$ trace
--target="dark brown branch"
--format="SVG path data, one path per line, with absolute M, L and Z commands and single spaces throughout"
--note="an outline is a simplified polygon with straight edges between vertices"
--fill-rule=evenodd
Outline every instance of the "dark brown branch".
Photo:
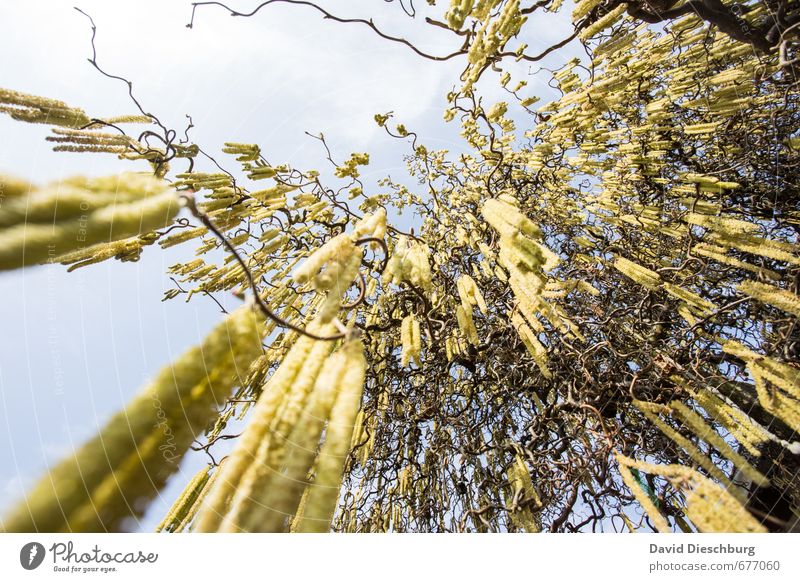
M 198 6 L 215 5 L 227 10 L 231 16 L 251 17 L 270 4 L 281 3 L 307 6 L 322 14 L 325 19 L 329 19 L 341 23 L 355 23 L 364 25 L 371 29 L 377 35 L 386 40 L 404 45 L 420 56 L 424 58 L 436 61 L 446 61 L 458 56 L 466 54 L 466 50 L 463 48 L 444 56 L 433 55 L 420 50 L 412 43 L 406 39 L 390 35 L 380 30 L 371 19 L 351 18 L 343 18 L 335 16 L 314 3 L 304 0 L 266 0 L 247 13 L 237 11 L 220 2 L 203 2 L 193 3 L 192 14 L 188 28 L 193 28 L 196 10 Z

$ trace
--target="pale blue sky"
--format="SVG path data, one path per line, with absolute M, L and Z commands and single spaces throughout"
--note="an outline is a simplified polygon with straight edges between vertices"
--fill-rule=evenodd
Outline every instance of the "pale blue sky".
M 427 146 L 460 151 L 456 125 L 442 122 L 445 94 L 457 81 L 464 59 L 439 64 L 422 60 L 403 47 L 382 41 L 366 28 L 323 21 L 315 12 L 301 7 L 275 6 L 250 19 L 235 19 L 212 7 L 200 13 L 194 29 L 185 28 L 190 12 L 189 2 L 79 0 L 76 5 L 92 15 L 98 27 L 97 45 L 100 64 L 109 71 L 131 79 L 141 103 L 170 126 L 183 129 L 187 112 L 194 118 L 193 140 L 215 155 L 224 141 L 257 142 L 271 161 L 307 169 L 324 167 L 320 144 L 303 134 L 323 132 L 340 160 L 353 151 L 369 151 L 373 159 L 365 177 L 401 176 L 405 144 L 386 138 L 373 121 L 373 114 L 393 110 L 397 121 L 418 132 Z M 3 500 L 0 513 L 52 464 L 88 438 L 160 368 L 202 337 L 219 318 L 219 309 L 208 299 L 160 301 L 163 291 L 172 285 L 165 273 L 168 266 L 193 253 L 189 246 L 165 251 L 148 247 L 139 263 L 108 262 L 69 273 L 57 264 L 0 274 L 0 490 Z M 90 53 L 88 20 L 72 9 L 72 3 L 25 0 L 0 2 L 0 86 L 64 100 L 98 117 L 134 112 L 122 84 L 102 77 L 85 60 Z M 48 128 L 18 123 L 0 115 L 0 170 L 40 183 L 75 174 L 103 175 L 137 167 L 112 156 L 53 153 L 44 139 Z M 346 16 L 374 15 L 379 26 L 414 39 L 429 52 L 451 52 L 456 44 L 450 34 L 409 22 L 397 5 L 378 0 L 322 1 L 323 5 Z M 203 455 L 191 455 L 140 526 L 151 530 L 185 481 L 205 462 Z M 564 18 L 550 16 L 542 26 L 529 27 L 532 51 L 561 38 L 567 28 Z M 516 65 L 517 79 L 527 78 L 531 94 L 542 94 L 546 88 L 527 75 L 528 65 Z M 493 78 L 485 86 L 489 102 L 503 98 Z M 254 6 L 254 2 L 233 2 L 239 8 Z M 563 54 L 549 64 L 567 61 Z

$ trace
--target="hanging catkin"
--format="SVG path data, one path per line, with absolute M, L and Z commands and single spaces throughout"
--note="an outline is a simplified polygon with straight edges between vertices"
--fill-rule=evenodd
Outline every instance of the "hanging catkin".
M 289 431 L 301 411 L 306 397 L 311 390 L 322 367 L 333 347 L 333 342 L 312 339 L 302 336 L 297 341 L 285 358 L 281 365 L 265 386 L 251 419 L 229 460 L 221 469 L 221 473 L 198 518 L 196 531 L 240 531 L 242 521 L 254 502 L 257 490 L 267 487 L 274 474 L 275 457 L 280 457 Z M 331 333 L 331 326 L 320 327 L 322 333 Z
M 58 259 L 62 255 L 100 243 L 107 243 L 143 234 L 169 225 L 180 209 L 178 193 L 166 183 L 153 177 L 133 174 L 124 174 L 111 178 L 89 179 L 76 178 L 35 191 L 27 196 L 17 196 L 0 207 L 0 270 L 12 269 Z
M 620 474 L 625 484 L 645 511 L 658 532 L 667 533 L 671 531 L 668 523 L 655 504 L 648 492 L 644 490 L 641 483 L 636 478 L 631 468 L 620 459 L 620 455 L 618 455 L 619 467 Z
M 383 276 L 386 280 L 398 285 L 404 281 L 425 291 L 432 291 L 432 275 L 429 260 L 430 250 L 425 244 L 415 241 L 409 242 L 405 236 L 399 238 L 387 263 Z
M 401 321 L 401 343 L 402 347 L 401 358 L 401 365 L 404 367 L 408 366 L 413 359 L 417 363 L 417 367 L 421 365 L 420 352 L 421 354 L 421 334 L 420 323 L 414 315 L 408 315 Z
M 209 467 L 205 467 L 199 471 L 190 481 L 173 504 L 164 518 L 156 528 L 156 532 L 166 531 L 171 532 L 177 531 L 178 527 L 186 518 L 189 512 L 205 486 L 209 479 Z
M 216 531 L 225 515 L 233 493 L 253 459 L 261 441 L 265 437 L 289 386 L 305 363 L 312 348 L 317 342 L 307 336 L 300 336 L 285 356 L 280 366 L 267 382 L 253 411 L 251 419 L 232 453 L 217 470 L 215 482 L 209 491 L 198 513 L 194 528 L 195 531 L 204 532 Z
M 511 520 L 520 528 L 529 533 L 536 533 L 542 530 L 540 520 L 534 510 L 541 507 L 541 499 L 534 486 L 527 466 L 522 456 L 518 452 L 508 470 L 508 476 L 511 487 L 511 499 L 507 501 L 515 500 L 517 505 L 510 513 Z M 519 507 L 520 502 L 525 504 Z
M 726 490 L 692 469 L 678 465 L 656 465 L 638 461 L 617 453 L 616 457 L 624 480 L 653 521 L 659 531 L 666 532 L 671 531 L 666 520 L 638 486 L 631 473 L 633 469 L 665 478 L 686 495 L 686 515 L 702 532 L 719 533 L 759 533 L 767 531 L 744 507 L 739 501 Z
M 360 341 L 352 341 L 345 346 L 346 370 L 340 381 L 337 395 L 326 430 L 325 440 L 320 449 L 315 469 L 316 473 L 306 500 L 301 520 L 296 527 L 298 532 L 325 532 L 329 530 L 339 496 L 345 460 L 350 451 L 350 446 L 356 417 L 359 411 L 367 366 L 363 351 L 363 346 Z
M 8 204 L 14 198 L 27 196 L 35 187 L 26 181 L 13 176 L 0 174 L 0 208 Z
M 738 287 L 740 291 L 761 302 L 769 304 L 795 316 L 800 318 L 800 297 L 789 291 L 777 288 L 773 286 L 754 281 L 746 280 L 741 283 Z
M 776 417 L 781 419 L 794 430 L 800 430 L 800 370 L 790 365 L 762 355 L 752 351 L 736 341 L 728 340 L 722 344 L 723 351 L 739 358 L 746 362 L 748 370 L 755 381 L 755 387 L 761 406 Z
M 99 434 L 76 451 L 74 456 L 59 463 L 36 486 L 26 500 L 16 506 L 3 522 L 6 531 L 47 531 L 52 532 L 119 531 L 127 518 L 142 516 L 143 503 L 157 494 L 167 480 L 179 467 L 180 460 L 193 442 L 216 416 L 219 405 L 225 401 L 234 385 L 247 375 L 248 367 L 260 355 L 263 324 L 249 305 L 236 310 L 212 331 L 201 344 L 189 350 L 159 374 L 125 409 L 112 417 Z
M 681 434 L 660 418 L 657 414 L 670 412 L 669 408 L 661 405 L 636 400 L 632 403 L 655 425 L 668 437 L 686 451 L 693 461 L 709 473 L 715 479 L 721 483 L 734 494 L 743 498 L 743 493 L 735 487 L 721 469 L 689 439 Z
M 706 389 L 700 389 L 691 393 L 693 397 L 706 411 L 717 422 L 732 434 L 741 445 L 751 454 L 755 456 L 761 456 L 759 447 L 770 439 L 769 433 L 741 410 L 724 401 L 720 398 Z
M 286 440 L 285 451 L 279 465 L 271 467 L 274 473 L 269 485 L 253 492 L 255 503 L 243 518 L 241 528 L 247 531 L 279 532 L 288 530 L 287 520 L 298 512 L 298 507 L 317 453 L 320 438 L 343 379 L 351 362 L 351 354 L 358 349 L 357 342 L 349 342 L 327 359 L 321 370 L 305 407 Z
M 32 95 L 6 89 L 0 88 L 0 113 L 6 113 L 14 119 L 31 123 L 44 123 L 49 125 L 69 127 L 84 127 L 92 121 L 83 110 L 71 107 L 62 101 Z
M 291 517 L 300 513 L 299 506 L 306 487 L 311 488 L 305 498 L 304 504 L 313 498 L 314 481 L 308 486 L 308 479 L 316 458 L 319 443 L 326 421 L 330 418 L 325 436 L 325 440 L 336 434 L 331 423 L 335 422 L 332 413 L 334 403 L 342 392 L 353 389 L 352 382 L 363 358 L 363 347 L 359 340 L 349 340 L 328 359 L 320 372 L 302 415 L 295 424 L 288 438 L 281 465 L 273 468 L 276 472 L 269 485 L 257 491 L 258 501 L 242 522 L 245 531 L 289 531 Z M 302 527 L 299 521 L 294 525 L 295 529 Z
M 195 496 L 194 500 L 188 510 L 180 521 L 174 527 L 171 531 L 178 532 L 185 532 L 196 516 L 204 500 L 219 474 L 219 465 L 208 478 L 206 479 Z M 220 466 L 228 459 L 224 457 L 220 462 Z
M 465 310 L 471 310 L 473 306 L 477 306 L 482 313 L 486 315 L 487 309 L 485 301 L 475 281 L 468 275 L 462 275 L 457 282 L 457 289 L 460 299 Z
M 748 461 L 737 452 L 693 410 L 680 401 L 672 401 L 669 405 L 675 415 L 699 438 L 711 445 L 734 464 L 744 477 L 750 480 L 758 486 L 765 487 L 769 485 L 769 480 L 752 466 Z
M 217 478 L 198 514 L 195 531 L 261 531 L 265 529 L 282 529 L 286 524 L 275 525 L 273 516 L 268 516 L 270 509 L 259 502 L 266 495 L 276 474 L 283 470 L 291 444 L 291 435 L 309 401 L 322 368 L 334 347 L 334 343 L 301 335 L 295 342 L 263 389 L 250 421 L 227 463 L 220 470 Z M 298 284 L 312 283 L 317 292 L 327 292 L 315 319 L 307 328 L 318 335 L 329 336 L 337 331 L 332 322 L 340 311 L 342 297 L 357 276 L 363 253 L 362 249 L 355 244 L 359 237 L 374 237 L 385 232 L 385 213 L 378 212 L 367 216 L 356 224 L 352 234 L 343 233 L 331 239 L 309 255 L 292 275 Z M 281 497 L 279 503 L 285 506 L 285 498 Z
M 461 333 L 471 344 L 476 346 L 480 344 L 480 341 L 474 323 L 472 316 L 472 308 L 465 309 L 463 305 L 458 305 L 456 308 L 456 319 Z

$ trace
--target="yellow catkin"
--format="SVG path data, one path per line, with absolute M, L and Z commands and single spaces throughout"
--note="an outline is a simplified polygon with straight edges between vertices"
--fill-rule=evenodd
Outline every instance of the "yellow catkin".
M 731 493 L 696 471 L 680 465 L 656 465 L 634 460 L 617 453 L 616 458 L 621 468 L 632 469 L 666 478 L 677 488 L 686 494 L 686 515 L 700 531 L 710 533 L 763 533 L 767 531 L 745 508 Z M 655 507 L 651 504 L 641 503 L 656 524 L 659 531 L 670 531 L 661 513 L 651 514 Z M 640 502 L 642 501 L 635 491 L 638 484 L 632 484 L 626 479 L 626 483 Z M 628 479 L 633 480 L 630 474 Z
M 721 470 L 714 464 L 712 460 L 687 438 L 658 417 L 658 412 L 668 412 L 668 408 L 650 403 L 634 400 L 633 404 L 655 425 L 668 437 L 685 450 L 686 452 L 697 465 L 701 467 L 716 480 L 723 484 L 736 495 L 743 498 L 743 493 L 738 490 Z
M 743 360 L 747 363 L 747 368 L 754 380 L 759 402 L 764 409 L 782 420 L 792 429 L 800 431 L 800 370 L 794 367 L 776 360 L 751 351 L 741 344 L 732 340 L 728 340 L 722 344 L 722 350 Z
M 99 243 L 107 243 L 150 232 L 169 225 L 180 209 L 178 193 L 164 182 L 155 178 L 123 173 L 118 177 L 94 179 L 71 179 L 62 186 L 53 185 L 23 197 L 18 197 L 0 209 L 0 270 L 12 269 L 54 260 L 60 256 Z
M 11 201 L 12 198 L 19 198 L 27 196 L 34 189 L 33 185 L 22 179 L 4 174 L 0 174 L 0 209 Z
M 155 532 L 168 531 L 176 531 L 177 527 L 183 522 L 209 478 L 209 468 L 205 467 L 196 473 L 180 494 L 164 518 L 156 528 Z
M 766 410 L 782 420 L 795 431 L 800 430 L 800 399 L 795 395 L 800 385 L 796 379 L 793 383 L 769 365 L 774 362 L 764 360 L 751 363 L 748 368 L 755 382 L 756 391 L 759 397 L 759 401 Z M 782 364 L 778 370 L 784 369 Z M 790 393 L 788 397 L 784 392 Z
M 319 310 L 317 319 L 321 323 L 327 323 L 337 316 L 341 308 L 342 298 L 358 275 L 363 253 L 362 249 L 355 249 L 349 256 L 340 257 L 338 261 L 326 270 L 325 278 L 330 280 L 330 284 L 318 285 L 318 290 L 326 290 L 327 294 Z
M 713 259 L 721 263 L 726 264 L 755 273 L 761 274 L 775 280 L 780 279 L 780 275 L 770 270 L 753 265 L 727 255 L 727 249 L 723 246 L 718 246 L 705 243 L 699 243 L 692 248 L 693 253 Z
M 685 303 L 689 308 L 700 316 L 706 316 L 713 312 L 716 307 L 713 303 L 704 299 L 697 294 L 670 283 L 664 283 L 663 287 L 669 294 Z
M 325 440 L 319 452 L 316 468 L 316 474 L 307 498 L 301 521 L 296 528 L 299 532 L 325 532 L 329 530 L 339 496 L 345 459 L 349 453 L 355 419 L 359 411 L 366 373 L 366 363 L 361 342 L 354 340 L 347 347 L 346 371 L 340 382 L 339 389 L 326 430 Z
M 457 322 L 462 335 L 473 345 L 477 346 L 480 342 L 472 317 L 472 309 L 467 310 L 461 305 L 457 305 L 456 312 Z
M 401 359 L 401 363 L 403 367 L 408 366 L 413 359 L 420 366 L 421 335 L 420 322 L 412 315 L 408 315 L 401 321 L 401 342 L 402 346 Z
M 742 444 L 749 453 L 755 456 L 761 456 L 759 446 L 771 439 L 769 433 L 751 419 L 747 414 L 706 390 L 702 389 L 692 393 L 693 397 L 706 411 L 717 422 L 732 434 L 737 441 Z
M 699 226 L 716 231 L 725 235 L 734 237 L 742 235 L 749 235 L 758 232 L 759 228 L 758 225 L 736 219 L 725 217 L 694 213 L 689 213 L 685 220 L 690 224 Z
M 582 30 L 579 35 L 582 40 L 587 40 L 596 34 L 611 26 L 624 15 L 627 8 L 627 3 L 622 3 L 611 11 L 598 19 L 587 27 Z
M 486 219 L 501 235 L 510 237 L 519 232 L 530 237 L 539 238 L 542 236 L 542 231 L 530 220 L 521 213 L 517 208 L 510 204 L 497 199 L 490 199 L 485 201 L 482 207 L 482 214 Z
M 680 401 L 673 401 L 669 405 L 677 417 L 701 439 L 716 448 L 720 453 L 734 464 L 744 477 L 761 487 L 769 486 L 769 480 L 752 466 L 747 460 L 738 453 L 715 431 L 704 421 L 700 415 Z
M 511 512 L 510 517 L 517 526 L 529 533 L 537 533 L 541 531 L 541 525 L 533 508 L 541 507 L 541 500 L 532 482 L 529 471 L 522 456 L 518 453 L 508 471 L 508 475 L 512 494 L 510 499 L 516 499 L 518 503 L 524 500 L 525 506 L 517 508 Z
M 486 305 L 483 297 L 475 281 L 468 275 L 462 275 L 457 281 L 457 290 L 462 304 L 465 310 L 471 310 L 472 306 L 477 306 L 482 313 L 486 314 Z
M 572 13 L 572 17 L 573 21 L 577 23 L 580 19 L 587 15 L 591 10 L 595 8 L 601 4 L 603 0 L 580 0 L 574 4 L 577 4 Z
M 301 336 L 295 342 L 284 358 L 280 366 L 266 383 L 252 413 L 252 418 L 233 451 L 224 464 L 218 468 L 216 480 L 198 514 L 194 530 L 202 532 L 216 531 L 227 510 L 232 495 L 242 479 L 243 475 L 252 462 L 262 440 L 268 436 L 269 428 L 276 416 L 279 407 L 314 346 L 320 343 L 306 336 Z
M 650 498 L 648 494 L 643 490 L 640 484 L 635 478 L 628 465 L 623 463 L 621 455 L 616 455 L 619 462 L 619 468 L 620 474 L 625 484 L 648 515 L 651 521 L 658 531 L 662 533 L 669 533 L 671 529 L 666 519 L 661 513 Z
M 135 202 L 157 196 L 171 189 L 167 183 L 147 175 L 131 173 L 123 173 L 115 176 L 95 178 L 72 177 L 38 188 L 31 187 L 26 196 L 19 196 L 0 207 L 0 226 L 8 228 L 23 223 L 50 223 L 87 216 L 110 205 Z
M 727 234 L 718 234 L 708 237 L 710 242 L 722 246 L 765 257 L 779 261 L 784 261 L 796 265 L 800 265 L 800 257 L 795 256 L 799 249 L 797 245 L 780 241 L 771 240 L 755 236 L 741 235 L 735 235 Z
M 754 281 L 746 280 L 741 283 L 738 287 L 740 291 L 761 302 L 771 305 L 800 318 L 800 297 L 792 292 L 785 290 L 766 284 Z
M 317 275 L 322 268 L 330 261 L 339 261 L 351 255 L 355 252 L 355 246 L 350 235 L 343 233 L 331 239 L 311 254 L 293 274 L 293 278 L 300 284 L 307 282 Z
M 546 348 L 541 343 L 522 317 L 519 313 L 512 314 L 512 323 L 519 334 L 521 339 L 545 378 L 553 378 L 552 372 L 547 367 L 548 360 Z
M 412 344 L 412 333 L 411 329 L 413 318 L 414 317 L 410 315 L 403 318 L 401 322 L 401 344 L 402 348 L 401 359 L 401 365 L 404 367 L 408 366 L 411 360 L 411 353 L 413 349 Z
M 178 470 L 180 460 L 195 439 L 218 413 L 218 406 L 229 396 L 232 387 L 247 375 L 248 368 L 261 352 L 263 325 L 250 306 L 244 306 L 231 314 L 206 337 L 202 344 L 189 350 L 169 366 L 161 370 L 154 380 L 120 412 L 110 419 L 97 436 L 78 449 L 73 456 L 56 465 L 34 488 L 28 497 L 11 511 L 3 523 L 6 531 L 118 531 L 128 518 L 141 516 L 144 501 L 153 498 L 172 474 Z
M 71 107 L 62 101 L 32 95 L 6 89 L 0 88 L 0 113 L 6 113 L 16 120 L 32 123 L 41 123 L 56 126 L 79 128 L 90 124 L 92 120 L 83 110 Z
M 353 361 L 353 356 L 363 349 L 357 341 L 350 341 L 328 358 L 317 377 L 313 391 L 301 415 L 288 437 L 286 449 L 281 465 L 270 467 L 275 473 L 268 487 L 253 492 L 254 499 L 250 510 L 241 518 L 240 528 L 246 531 L 277 532 L 288 531 L 290 517 L 297 513 L 300 499 L 307 484 L 306 480 L 313 465 L 321 435 L 349 366 Z
M 123 261 L 138 261 L 145 246 L 152 244 L 158 237 L 157 233 L 152 232 L 146 234 L 108 243 L 101 243 L 55 258 L 59 263 L 70 266 L 67 272 L 112 258 L 116 258 Z
M 760 456 L 759 446 L 772 439 L 772 435 L 741 410 L 706 388 L 694 388 L 683 378 L 677 375 L 671 375 L 670 380 L 685 389 L 698 404 L 718 423 L 727 430 L 754 456 Z
M 384 279 L 396 285 L 404 282 L 428 292 L 433 291 L 432 276 L 430 265 L 430 249 L 424 244 L 416 241 L 410 242 L 407 237 L 401 236 L 398 240 L 390 256 L 383 274 Z
M 194 520 L 208 493 L 211 489 L 220 472 L 218 466 L 211 474 L 209 478 L 205 482 L 188 511 L 178 525 L 174 528 L 173 532 L 181 532 L 186 531 Z M 226 457 L 220 461 L 220 466 L 226 461 Z
M 613 265 L 619 271 L 636 282 L 649 289 L 654 290 L 658 288 L 661 283 L 659 275 L 653 271 L 629 260 L 623 257 L 616 257 Z
M 334 346 L 332 341 L 317 341 L 310 351 L 301 368 L 290 384 L 282 387 L 286 393 L 268 429 L 261 437 L 254 452 L 245 451 L 250 461 L 240 480 L 237 484 L 227 512 L 218 530 L 225 532 L 245 531 L 248 526 L 248 514 L 253 511 L 261 491 L 266 491 L 276 474 L 276 467 L 281 466 L 285 458 L 288 437 L 298 419 L 321 370 Z M 243 440 L 242 445 L 249 444 Z
M 298 533 L 300 525 L 302 522 L 303 516 L 310 491 L 312 486 L 307 484 L 304 489 L 295 515 L 290 519 L 289 526 L 289 533 Z
M 421 324 L 416 318 L 412 321 L 411 330 L 411 343 L 415 361 L 417 366 L 421 366 Z

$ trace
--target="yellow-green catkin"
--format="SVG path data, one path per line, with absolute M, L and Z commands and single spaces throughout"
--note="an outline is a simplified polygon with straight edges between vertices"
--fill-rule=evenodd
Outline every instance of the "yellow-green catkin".
M 739 285 L 738 289 L 742 292 L 759 301 L 773 306 L 786 312 L 794 315 L 800 318 L 800 297 L 793 293 L 770 285 L 754 281 L 746 280 Z
M 325 440 L 320 449 L 315 469 L 316 473 L 307 497 L 301 521 L 297 526 L 298 532 L 325 532 L 330 530 L 330 526 L 338 501 L 345 461 L 349 453 L 355 421 L 360 407 L 367 366 L 363 351 L 363 346 L 360 341 L 351 341 L 347 349 L 347 365 L 345 373 L 340 382 L 339 388 L 326 430 Z
M 334 319 L 339 313 L 343 296 L 358 276 L 364 249 L 356 244 L 357 240 L 363 237 L 367 238 L 382 239 L 385 233 L 385 212 L 381 211 L 366 216 L 356 224 L 352 233 L 343 233 L 331 239 L 313 252 L 293 273 L 294 280 L 299 284 L 311 283 L 316 291 L 327 293 L 316 318 L 321 325 Z
M 0 113 L 5 113 L 16 120 L 31 123 L 41 123 L 51 125 L 77 128 L 84 127 L 92 121 L 83 110 L 72 107 L 61 101 L 23 93 L 7 89 L 0 88 Z
M 516 311 L 511 318 L 512 323 L 519 334 L 520 338 L 542 373 L 545 377 L 549 379 L 553 377 L 552 373 L 547 366 L 548 363 L 547 350 L 542 344 L 520 314 Z
M 430 249 L 423 243 L 415 241 L 409 241 L 407 237 L 401 236 L 392 251 L 383 274 L 384 279 L 394 284 L 405 282 L 428 293 L 433 290 L 432 275 L 430 264 Z
M 693 399 L 703 407 L 712 418 L 732 434 L 741 445 L 751 454 L 755 456 L 761 456 L 760 446 L 770 440 L 770 434 L 752 419 L 746 413 L 720 398 L 706 389 L 700 389 L 692 392 Z
M 401 342 L 402 346 L 401 361 L 402 366 L 407 367 L 413 359 L 419 367 L 421 364 L 420 356 L 421 352 L 421 333 L 420 324 L 414 315 L 408 315 L 401 321 Z
M 459 328 L 463 336 L 473 345 L 477 346 L 480 342 L 478 334 L 472 316 L 472 308 L 465 309 L 463 305 L 458 305 L 456 309 L 456 317 Z
M 667 533 L 671 531 L 669 524 L 653 502 L 649 495 L 645 492 L 640 484 L 635 478 L 629 466 L 621 461 L 622 457 L 618 454 L 619 468 L 620 474 L 625 484 L 645 511 L 658 532 Z
M 151 176 L 132 174 L 122 174 L 114 177 L 93 179 L 75 178 L 32 191 L 28 196 L 16 196 L 0 206 L 0 271 L 58 260 L 60 256 L 101 243 L 108 243 L 144 234 L 169 225 L 180 210 L 179 194 L 165 182 Z
M 788 364 L 752 351 L 735 341 L 729 340 L 722 344 L 723 351 L 740 358 L 747 363 L 747 368 L 754 380 L 759 402 L 764 409 L 783 421 L 794 430 L 800 430 L 800 370 Z
M 263 325 L 259 316 L 247 304 L 231 314 L 209 334 L 201 344 L 190 349 L 169 366 L 161 370 L 152 382 L 120 412 L 110 419 L 97 436 L 78 449 L 73 456 L 56 465 L 9 514 L 2 524 L 7 532 L 89 532 L 120 531 L 128 519 L 141 517 L 148 503 L 161 489 L 169 477 L 178 470 L 181 459 L 195 439 L 206 429 L 231 391 L 247 374 L 248 368 L 261 352 Z
M 333 342 L 322 342 L 313 347 L 308 358 L 292 384 L 288 387 L 283 401 L 278 409 L 266 435 L 259 443 L 250 463 L 236 487 L 227 512 L 218 530 L 222 532 L 237 532 L 264 529 L 250 521 L 250 514 L 257 512 L 258 499 L 262 493 L 272 486 L 273 481 L 277 474 L 276 468 L 281 467 L 285 460 L 291 432 L 301 416 L 305 403 L 315 384 L 319 374 L 334 346 Z
M 266 383 L 252 413 L 251 419 L 230 456 L 219 469 L 217 477 L 197 515 L 194 530 L 201 532 L 212 532 L 235 523 L 239 505 L 246 504 L 250 491 L 257 487 L 258 483 L 271 476 L 265 466 L 260 467 L 254 462 L 259 455 L 265 455 L 276 437 L 280 437 L 273 431 L 293 390 L 310 390 L 322 365 L 333 347 L 332 342 L 317 340 L 304 335 L 296 340 L 275 372 Z M 308 330 L 325 336 L 333 331 L 332 326 L 316 326 L 312 322 Z
M 144 247 L 153 244 L 158 238 L 158 233 L 152 232 L 143 235 L 131 237 L 108 243 L 102 243 L 59 256 L 57 260 L 60 264 L 69 265 L 68 272 L 112 258 L 127 262 L 135 262 L 139 260 Z
M 12 199 L 27 196 L 34 187 L 26 181 L 16 177 L 3 174 L 0 174 L 0 209 Z
M 669 408 L 656 404 L 635 400 L 632 403 L 655 425 L 668 437 L 683 449 L 697 465 L 701 467 L 713 477 L 736 495 L 741 496 L 740 490 L 736 488 L 718 466 L 689 439 L 681 434 L 660 418 L 657 414 L 670 412 Z
M 735 465 L 742 475 L 760 487 L 765 487 L 769 485 L 769 480 L 752 466 L 748 461 L 737 452 L 710 426 L 706 423 L 700 415 L 680 401 L 673 401 L 669 405 L 675 415 L 702 440 L 711 445 Z
M 186 531 L 194 520 L 208 493 L 211 489 L 219 474 L 219 468 L 228 458 L 223 458 L 215 470 L 211 473 L 209 477 L 200 488 L 191 505 L 181 520 L 172 531 L 177 532 L 182 532 Z
M 528 468 L 522 456 L 518 453 L 508 471 L 508 476 L 511 487 L 511 498 L 508 502 L 515 501 L 516 505 L 509 514 L 511 519 L 517 527 L 529 533 L 537 533 L 541 531 L 541 523 L 534 509 L 541 506 L 541 500 L 532 482 Z
M 306 405 L 290 433 L 279 465 L 270 467 L 275 472 L 268 486 L 252 492 L 254 502 L 249 511 L 243 514 L 240 529 L 247 531 L 276 532 L 288 531 L 291 517 L 298 513 L 300 500 L 308 483 L 307 479 L 314 463 L 320 439 L 334 403 L 351 366 L 363 349 L 359 341 L 349 341 L 329 357 L 322 368 Z
M 623 257 L 616 257 L 613 266 L 620 272 L 634 281 L 647 288 L 653 290 L 657 288 L 661 283 L 660 277 L 657 273 Z
M 681 465 L 656 465 L 634 460 L 618 453 L 616 454 L 623 480 L 648 514 L 658 530 L 664 532 L 670 531 L 667 522 L 633 478 L 630 470 L 633 469 L 665 478 L 675 487 L 684 493 L 686 501 L 685 511 L 687 516 L 701 532 L 714 533 L 763 533 L 767 531 L 729 491 L 692 469 Z
M 197 472 L 178 497 L 164 518 L 156 528 L 156 532 L 160 532 L 164 531 L 171 532 L 177 531 L 177 529 L 184 520 L 209 479 L 209 467 L 206 467 Z
M 468 275 L 462 275 L 457 282 L 457 289 L 460 299 L 465 310 L 471 310 L 473 306 L 477 306 L 482 313 L 486 315 L 487 307 L 484 298 L 474 280 Z

